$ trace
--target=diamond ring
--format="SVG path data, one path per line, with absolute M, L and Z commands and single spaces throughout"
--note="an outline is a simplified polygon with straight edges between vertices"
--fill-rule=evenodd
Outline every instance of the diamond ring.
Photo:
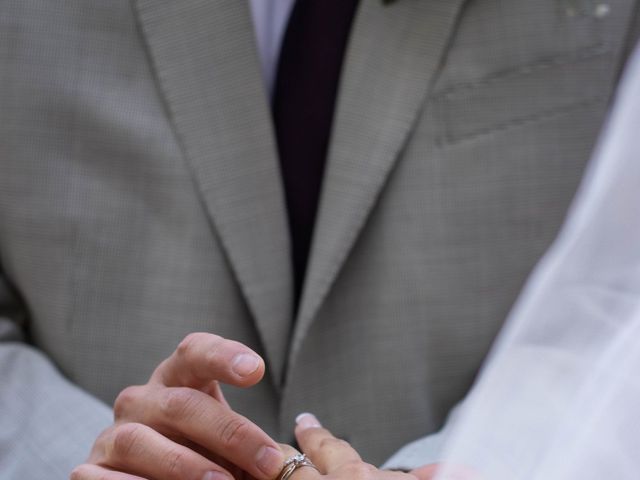
M 310 467 L 318 470 L 316 466 L 311 462 L 305 454 L 297 454 L 285 460 L 283 468 L 278 477 L 277 480 L 288 480 L 296 469 L 303 467 Z

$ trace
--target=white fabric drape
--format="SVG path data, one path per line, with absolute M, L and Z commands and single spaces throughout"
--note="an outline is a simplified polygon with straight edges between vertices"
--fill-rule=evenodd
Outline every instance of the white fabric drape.
M 636 53 L 628 68 L 611 115 L 561 234 L 531 277 L 479 378 L 452 427 L 445 446 L 446 464 L 465 464 L 488 480 L 639 479 L 640 473 L 640 52 Z

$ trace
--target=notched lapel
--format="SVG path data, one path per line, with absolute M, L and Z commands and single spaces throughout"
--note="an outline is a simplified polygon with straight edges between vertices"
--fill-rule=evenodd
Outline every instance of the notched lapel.
M 262 84 L 248 3 L 236 0 L 213 1 L 197 0 L 136 0 L 136 9 L 162 94 L 185 156 L 188 161 L 203 201 L 225 250 L 261 335 L 275 386 L 279 385 L 287 348 L 292 310 L 292 279 L 289 240 L 284 200 L 269 109 Z
M 293 363 L 302 341 L 362 228 L 410 132 L 419 110 L 436 75 L 463 4 L 465 0 L 405 0 L 386 5 L 379 0 L 363 0 L 354 25 L 354 29 L 345 61 L 326 172 L 324 180 L 308 271 L 300 308 L 296 322 L 289 362 Z

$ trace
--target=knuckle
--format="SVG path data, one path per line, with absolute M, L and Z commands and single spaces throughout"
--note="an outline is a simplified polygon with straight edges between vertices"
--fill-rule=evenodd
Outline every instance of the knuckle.
M 225 449 L 226 448 L 233 448 L 242 445 L 248 436 L 250 427 L 249 422 L 243 418 L 233 417 L 225 419 L 225 421 L 221 423 L 218 433 L 220 439 Z
M 176 349 L 176 354 L 182 357 L 186 357 L 190 356 L 193 351 L 200 342 L 205 334 L 197 332 L 188 334 L 178 345 Z
M 216 343 L 209 348 L 203 356 L 203 362 L 210 368 L 215 368 L 221 365 L 221 361 L 222 361 L 221 357 L 220 344 Z
M 93 465 L 84 464 L 76 467 L 70 472 L 69 480 L 109 480 L 109 472 L 103 471 L 96 471 L 92 468 Z
M 193 417 L 199 411 L 198 406 L 201 402 L 198 397 L 195 391 L 188 388 L 172 388 L 166 390 L 160 403 L 160 409 L 165 418 L 172 420 L 187 420 Z
M 95 463 L 101 458 L 108 447 L 108 443 L 110 442 L 110 438 L 112 437 L 116 427 L 113 424 L 101 432 L 96 439 L 91 449 L 87 463 Z
M 105 456 L 112 461 L 119 459 L 124 459 L 131 458 L 135 453 L 135 447 L 139 444 L 144 433 L 144 425 L 133 423 L 127 423 L 119 426 L 114 429 L 110 446 L 105 452 Z
M 166 465 L 165 471 L 167 472 L 169 478 L 181 478 L 184 476 L 184 472 L 188 470 L 187 467 L 188 460 L 187 455 L 183 452 L 176 450 L 170 452 L 166 455 L 164 460 Z
M 326 437 L 321 439 L 317 447 L 321 450 L 332 450 L 340 447 L 342 442 L 347 443 L 343 441 L 333 437 Z
M 187 335 L 178 345 L 176 349 L 176 355 L 185 358 L 190 358 L 194 351 L 198 350 L 198 347 L 204 344 L 217 344 L 224 340 L 223 338 L 211 333 L 195 332 Z
M 373 466 L 364 462 L 360 461 L 353 460 L 345 463 L 343 467 L 347 473 L 346 477 L 350 479 L 357 480 L 368 480 L 373 478 L 376 470 L 377 469 Z
M 115 399 L 114 406 L 114 418 L 117 419 L 126 417 L 132 410 L 134 405 L 138 402 L 141 396 L 141 387 L 137 386 L 129 386 L 122 390 Z
M 340 449 L 351 448 L 351 444 L 347 441 L 343 439 L 335 439 L 335 446 Z
M 210 341 L 206 352 L 203 358 L 204 361 L 210 368 L 223 367 L 225 362 L 224 355 L 225 351 L 231 346 L 234 345 L 234 342 L 215 335 Z
M 84 465 L 80 465 L 76 467 L 70 472 L 69 480 L 82 480 L 86 478 L 86 468 L 88 468 Z

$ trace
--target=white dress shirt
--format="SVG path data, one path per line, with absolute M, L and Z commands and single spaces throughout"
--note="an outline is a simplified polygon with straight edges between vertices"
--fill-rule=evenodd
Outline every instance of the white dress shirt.
M 250 4 L 263 76 L 266 86 L 270 94 L 272 93 L 276 74 L 279 55 L 281 46 L 289 16 L 296 0 L 250 0 Z

